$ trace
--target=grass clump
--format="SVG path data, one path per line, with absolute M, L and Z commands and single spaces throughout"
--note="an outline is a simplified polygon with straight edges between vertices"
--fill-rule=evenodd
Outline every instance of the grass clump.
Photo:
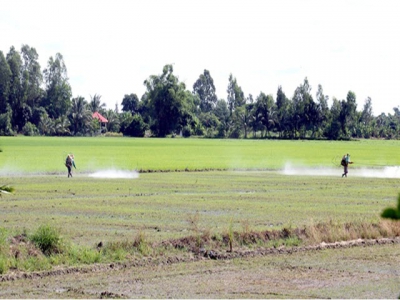
M 52 254 L 56 254 L 62 252 L 61 237 L 58 229 L 54 228 L 49 225 L 41 225 L 36 231 L 30 238 L 30 239 L 44 254 L 48 256 Z

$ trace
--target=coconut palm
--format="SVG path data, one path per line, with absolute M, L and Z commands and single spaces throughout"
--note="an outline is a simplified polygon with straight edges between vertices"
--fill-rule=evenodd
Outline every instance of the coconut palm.
M 71 134 L 69 128 L 69 127 L 71 124 L 66 115 L 63 115 L 61 116 L 55 120 L 55 131 L 57 135 L 66 136 L 64 135 L 69 135 Z
M 107 124 L 106 122 L 107 131 L 115 132 L 119 132 L 120 128 L 120 122 L 118 114 L 114 111 L 110 109 L 106 111 L 104 115 L 107 118 L 108 122 Z
M 84 98 L 80 96 L 77 97 L 72 99 L 72 105 L 70 109 L 69 118 L 72 128 L 74 134 L 83 134 L 89 129 L 91 120 L 92 120 L 92 114 L 90 110 L 88 108 L 88 104 Z
M 55 131 L 54 127 L 54 123 L 53 119 L 49 118 L 48 114 L 46 113 L 44 113 L 41 117 L 38 126 L 39 130 L 42 135 L 53 135 Z
M 105 109 L 106 105 L 105 103 L 101 103 L 100 98 L 101 100 L 101 95 L 94 94 L 96 95 L 92 96 L 91 95 L 91 100 L 89 103 L 89 108 L 92 113 L 97 112 L 104 112 L 104 107 Z

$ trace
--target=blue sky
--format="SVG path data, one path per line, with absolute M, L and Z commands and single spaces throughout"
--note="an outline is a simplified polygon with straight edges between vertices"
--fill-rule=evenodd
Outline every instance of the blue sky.
M 277 1 L 263 0 L 233 0 L 229 1 L 211 0 L 130 0 L 98 1 L 2 0 L 0 14 L 0 50 L 6 55 L 12 45 L 19 50 L 24 43 L 37 49 L 42 70 L 46 68 L 48 59 L 59 52 L 63 55 L 74 97 L 83 96 L 88 100 L 95 94 L 101 95 L 108 108 L 114 108 L 116 103 L 120 104 L 125 94 L 136 93 L 140 99 L 145 90 L 143 83 L 149 76 L 161 74 L 164 64 L 173 64 L 175 73 L 190 91 L 195 81 L 205 69 L 209 70 L 216 86 L 218 98 L 226 98 L 229 74 L 235 76 L 245 95 L 252 94 L 254 98 L 261 92 L 275 96 L 279 84 L 288 97 L 292 97 L 295 89 L 308 77 L 314 97 L 319 83 L 330 98 L 345 99 L 349 90 L 354 91 L 357 97 L 357 110 L 361 110 L 367 97 L 371 97 L 374 114 L 393 113 L 393 107 L 400 107 L 400 95 L 397 88 L 400 78 L 400 1 L 286 0 Z

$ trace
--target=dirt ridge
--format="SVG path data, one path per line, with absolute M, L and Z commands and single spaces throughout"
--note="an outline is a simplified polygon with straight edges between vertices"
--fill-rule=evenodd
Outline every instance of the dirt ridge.
M 97 264 L 87 266 L 71 267 L 61 267 L 46 271 L 32 272 L 16 272 L 3 275 L 0 275 L 0 282 L 12 281 L 24 279 L 28 279 L 43 278 L 51 276 L 58 276 L 68 274 L 102 272 L 150 265 L 171 264 L 198 261 L 206 259 L 227 260 L 238 258 L 254 257 L 268 255 L 290 254 L 295 252 L 318 251 L 328 249 L 337 249 L 355 247 L 365 247 L 379 245 L 396 244 L 400 244 L 400 236 L 393 238 L 367 239 L 361 239 L 328 243 L 323 242 L 319 244 L 315 245 L 295 247 L 287 247 L 283 246 L 276 248 L 261 248 L 253 250 L 244 250 L 238 249 L 231 252 L 227 251 L 206 250 L 202 250 L 198 253 L 187 257 L 183 257 L 151 258 L 143 258 L 142 260 Z

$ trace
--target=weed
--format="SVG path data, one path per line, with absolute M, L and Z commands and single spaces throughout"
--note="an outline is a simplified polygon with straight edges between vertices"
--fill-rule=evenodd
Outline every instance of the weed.
M 8 260 L 5 256 L 0 254 L 0 274 L 5 274 L 8 270 Z
M 189 216 L 188 221 L 190 225 L 192 231 L 193 231 L 196 238 L 196 246 L 199 248 L 203 247 L 202 246 L 202 241 L 200 223 L 200 217 L 199 212 L 197 212 L 194 214 Z
M 59 253 L 61 249 L 60 248 L 60 244 L 61 240 L 60 235 L 58 230 L 54 228 L 49 225 L 41 225 L 31 237 L 31 241 L 46 255 L 50 255 L 54 253 Z
M 228 231 L 228 238 L 229 248 L 229 252 L 232 252 L 233 250 L 234 233 L 233 228 L 233 220 L 231 219 L 229 224 Z
M 147 256 L 151 254 L 151 247 L 148 241 L 144 232 L 145 231 L 140 230 L 136 236 L 134 240 L 133 246 L 137 248 L 138 250 L 142 255 Z
M 80 261 L 85 264 L 91 264 L 100 262 L 101 258 L 101 253 L 100 253 L 94 249 L 90 249 L 85 247 L 80 250 Z

